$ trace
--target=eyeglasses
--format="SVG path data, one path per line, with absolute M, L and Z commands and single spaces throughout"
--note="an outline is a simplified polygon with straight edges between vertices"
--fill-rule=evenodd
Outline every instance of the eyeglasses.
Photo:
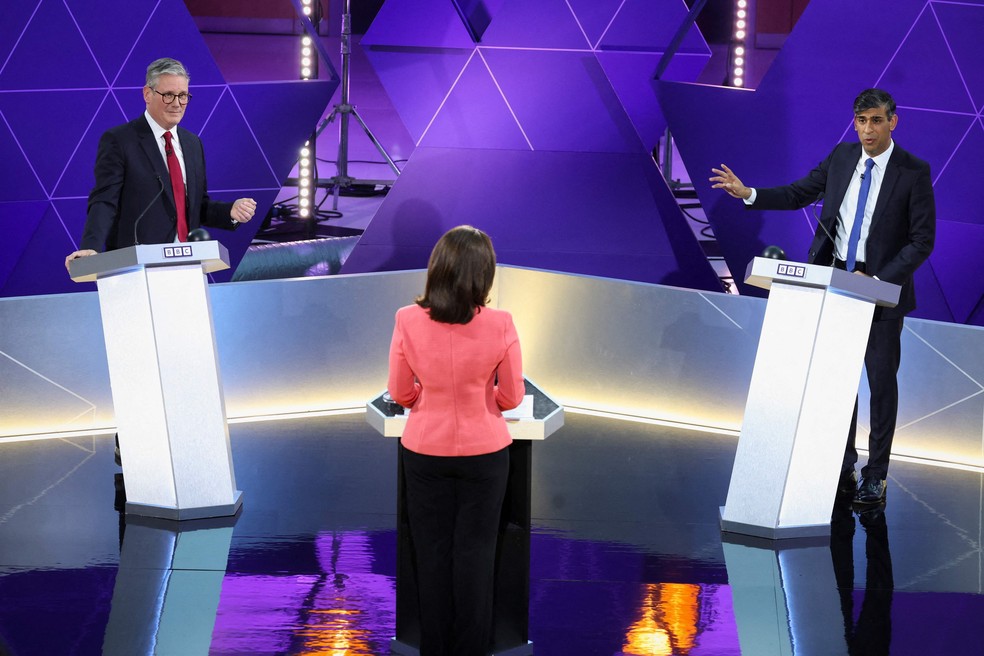
M 162 93 L 153 88 L 150 89 L 162 97 L 164 103 L 169 105 L 177 99 L 180 105 L 187 105 L 192 97 L 192 94 L 183 92 L 179 94 L 172 93 L 170 92 Z

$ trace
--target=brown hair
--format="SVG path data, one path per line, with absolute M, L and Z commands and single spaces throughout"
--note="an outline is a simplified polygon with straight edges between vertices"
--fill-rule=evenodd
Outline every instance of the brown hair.
M 418 305 L 429 310 L 430 318 L 441 323 L 466 324 L 472 319 L 477 309 L 485 306 L 494 279 L 496 262 L 492 243 L 487 234 L 471 226 L 463 225 L 450 230 L 442 236 L 433 249 L 429 261 L 425 293 L 415 301 Z

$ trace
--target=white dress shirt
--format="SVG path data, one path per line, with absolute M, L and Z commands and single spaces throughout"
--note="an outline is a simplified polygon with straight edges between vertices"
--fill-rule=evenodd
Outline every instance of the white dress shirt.
M 870 157 L 863 151 L 855 167 L 855 173 L 852 177 L 839 210 L 839 219 L 835 227 L 835 256 L 838 260 L 846 261 L 847 247 L 855 217 L 861 182 L 861 177 L 865 170 L 865 161 Z M 873 158 L 874 162 L 871 173 L 872 177 L 866 201 L 858 247 L 856 261 L 864 263 L 865 247 L 873 213 L 884 176 L 885 169 L 894 149 L 893 139 L 884 152 Z M 751 196 L 743 201 L 747 205 L 753 205 L 757 196 L 756 188 L 751 188 Z
M 167 158 L 165 150 L 165 140 L 163 135 L 167 130 L 157 124 L 147 111 L 145 111 L 145 117 L 150 126 L 155 137 L 161 156 L 167 166 Z M 172 136 L 171 142 L 181 168 L 182 178 L 187 187 L 187 176 L 183 157 L 183 153 L 177 131 L 175 127 L 170 130 Z

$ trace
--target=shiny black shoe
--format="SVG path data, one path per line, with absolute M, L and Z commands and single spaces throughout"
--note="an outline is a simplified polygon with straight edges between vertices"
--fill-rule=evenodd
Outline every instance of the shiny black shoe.
M 866 505 L 856 510 L 857 516 L 862 526 L 866 529 L 884 529 L 886 525 L 885 508 L 885 503 L 877 503 L 879 504 Z
M 838 483 L 838 494 L 845 495 L 856 495 L 858 486 L 858 480 L 856 471 L 853 469 L 842 471 Z
M 858 504 L 878 504 L 884 502 L 886 494 L 886 480 L 870 477 L 863 477 L 857 491 L 854 501 Z

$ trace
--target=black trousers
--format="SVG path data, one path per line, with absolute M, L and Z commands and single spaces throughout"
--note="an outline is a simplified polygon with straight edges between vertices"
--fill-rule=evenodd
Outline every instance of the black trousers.
M 509 468 L 508 448 L 490 454 L 458 457 L 426 456 L 404 448 L 400 450 L 403 461 L 408 516 L 417 572 L 421 631 L 420 656 L 485 656 L 490 652 L 492 633 L 495 559 L 501 510 L 507 484 Z
M 868 442 L 869 455 L 867 464 L 861 471 L 861 477 L 886 478 L 897 419 L 898 407 L 898 392 L 897 373 L 900 365 L 901 351 L 901 334 L 903 327 L 903 318 L 882 320 L 877 319 L 872 322 L 864 359 L 870 394 L 870 430 Z M 845 470 L 853 468 L 858 460 L 856 445 L 858 402 L 856 397 L 843 464 Z
M 897 421 L 898 403 L 898 388 L 897 377 L 901 356 L 901 335 L 904 318 L 881 319 L 877 308 L 870 330 L 864 360 L 870 393 L 870 430 L 868 444 L 869 456 L 867 465 L 861 471 L 861 477 L 870 477 L 884 480 L 887 476 L 891 449 Z M 842 468 L 843 472 L 853 469 L 858 460 L 856 445 L 858 402 L 856 397 Z M 845 270 L 845 263 L 835 258 L 833 267 Z M 866 272 L 865 263 L 859 262 L 855 268 L 862 273 Z

